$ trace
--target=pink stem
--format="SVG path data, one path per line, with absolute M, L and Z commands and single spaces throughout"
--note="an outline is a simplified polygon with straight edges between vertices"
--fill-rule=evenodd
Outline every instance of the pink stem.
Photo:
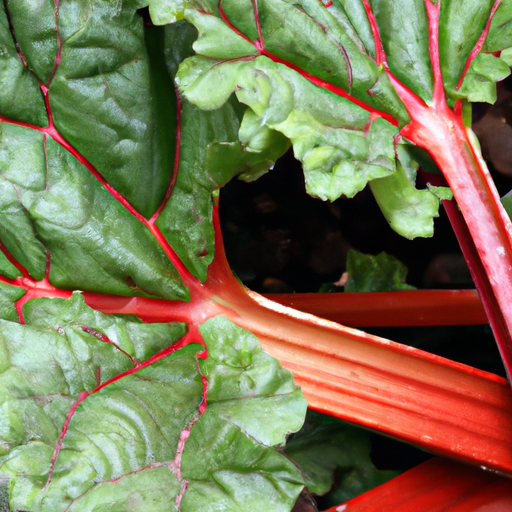
M 257 0 L 252 0 L 255 19 L 257 27 L 258 35 L 258 41 L 261 47 L 264 47 L 265 45 L 262 33 L 261 25 L 259 15 L 258 5 L 257 4 Z
M 460 110 L 456 113 L 447 106 L 442 89 L 442 77 L 439 56 L 439 11 L 440 3 L 433 5 L 429 0 L 425 0 L 429 24 L 429 41 L 430 55 L 434 72 L 434 104 L 430 108 L 411 91 L 400 82 L 388 71 L 388 75 L 394 87 L 409 113 L 412 122 L 400 130 L 401 134 L 430 153 L 441 170 L 452 191 L 464 218 L 488 278 L 494 298 L 488 297 L 482 300 L 491 308 L 494 300 L 499 306 L 508 335 L 500 335 L 501 323 L 496 316 L 496 339 L 508 376 L 512 376 L 512 283 L 512 223 L 501 204 L 497 191 L 479 151 L 475 148 L 470 135 L 463 123 Z M 491 290 L 484 286 L 480 290 L 482 297 Z
M 440 2 L 434 5 L 430 0 L 425 0 L 425 5 L 428 19 L 429 41 L 429 46 L 430 58 L 433 70 L 434 87 L 433 100 L 435 105 L 441 104 L 445 104 L 445 94 L 441 68 L 439 48 L 439 28 Z
M 512 337 L 496 297 L 493 292 L 490 282 L 475 245 L 462 215 L 453 201 L 442 201 L 455 232 L 472 277 L 477 289 L 494 334 L 503 359 L 505 360 L 512 361 Z
M 451 189 L 465 219 L 470 233 L 489 279 L 490 286 L 500 308 L 510 337 L 512 330 L 512 244 L 511 240 L 512 224 L 501 204 L 496 190 L 485 164 L 475 148 L 460 116 L 458 116 L 444 104 L 437 105 L 435 109 L 428 108 L 391 76 L 394 86 L 409 112 L 412 122 L 401 130 L 402 135 L 423 148 L 428 150 L 442 171 Z M 503 343 L 498 334 L 497 341 L 508 374 L 512 376 L 512 347 L 508 342 Z
M 375 44 L 375 62 L 379 67 L 382 63 L 386 64 L 387 61 L 379 31 L 375 16 L 372 11 L 368 0 L 363 0 L 363 4 L 370 24 L 371 29 Z
M 475 285 L 479 293 L 488 320 L 491 325 L 496 338 L 499 339 L 498 345 L 506 347 L 508 346 L 512 347 L 512 339 L 507 327 L 498 303 L 492 289 L 489 279 L 463 216 L 454 201 L 443 200 L 442 202 L 458 241 Z M 438 175 L 423 173 L 424 178 L 430 183 L 437 186 L 446 186 L 447 184 L 443 177 Z

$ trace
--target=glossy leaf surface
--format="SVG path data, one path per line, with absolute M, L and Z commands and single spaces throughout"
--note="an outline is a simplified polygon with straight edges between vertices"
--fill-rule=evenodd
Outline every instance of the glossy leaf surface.
M 214 255 L 213 192 L 237 174 L 264 173 L 289 146 L 281 135 L 259 131 L 246 158 L 238 133 L 244 109 L 229 105 L 209 114 L 177 100 L 173 83 L 176 66 L 189 51 L 196 32 L 189 25 L 144 29 L 143 21 L 129 2 L 71 2 L 6 2 L 2 36 L 8 49 L 2 78 L 8 86 L 0 96 L 0 168 L 0 279 L 1 413 L 0 442 L 1 506 L 6 509 L 38 511 L 97 510 L 114 506 L 118 510 L 219 510 L 245 508 L 247 497 L 240 489 L 250 488 L 253 507 L 289 511 L 304 484 L 294 465 L 274 449 L 302 425 L 306 404 L 290 373 L 262 350 L 254 336 L 213 311 L 200 316 L 201 301 L 197 298 L 179 322 L 145 323 L 135 316 L 106 315 L 87 306 L 77 289 L 102 294 L 108 302 L 118 296 L 153 296 L 172 301 L 190 301 Z

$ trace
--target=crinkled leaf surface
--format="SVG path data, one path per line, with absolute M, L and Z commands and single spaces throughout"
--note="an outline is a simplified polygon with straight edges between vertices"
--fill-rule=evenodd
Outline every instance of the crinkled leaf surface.
M 241 139 L 261 126 L 280 132 L 291 141 L 296 156 L 303 164 L 307 190 L 311 195 L 330 200 L 343 196 L 352 197 L 369 182 L 381 209 L 393 228 L 408 238 L 432 235 L 432 218 L 436 216 L 439 202 L 428 190 L 419 191 L 403 175 L 402 164 L 396 150 L 398 129 L 411 121 L 400 97 L 404 87 L 427 105 L 433 105 L 435 67 L 442 75 L 448 103 L 452 107 L 457 99 L 494 102 L 496 97 L 495 83 L 511 73 L 505 61 L 498 56 L 500 51 L 512 46 L 510 33 L 511 3 L 473 0 L 443 2 L 439 6 L 426 0 L 371 0 L 364 2 L 345 0 L 322 2 L 315 0 L 223 0 L 219 3 L 191 1 L 184 13 L 185 18 L 196 26 L 200 35 L 194 46 L 197 56 L 184 62 L 177 77 L 180 89 L 191 102 L 206 110 L 218 108 L 234 93 L 240 102 L 248 106 L 240 133 Z M 438 51 L 428 36 L 434 17 L 439 26 Z
M 0 471 L 6 478 L 11 510 L 57 511 L 70 510 L 100 510 L 115 503 L 116 510 L 248 510 L 248 503 L 267 511 L 287 510 L 302 488 L 302 480 L 293 464 L 270 447 L 284 443 L 285 435 L 300 428 L 305 410 L 305 403 L 289 372 L 282 369 L 277 361 L 262 351 L 255 337 L 222 317 L 213 318 L 201 326 L 208 357 L 200 343 L 181 344 L 187 326 L 180 324 L 146 324 L 135 318 L 114 317 L 102 314 L 86 306 L 80 293 L 69 299 L 34 299 L 24 307 L 25 326 L 7 321 L 0 321 L 2 364 L 0 380 L 2 409 Z
M 214 254 L 214 192 L 238 173 L 249 180 L 267 171 L 290 144 L 282 134 L 262 126 L 241 140 L 239 132 L 246 108 L 233 101 L 208 113 L 177 97 L 173 80 L 179 62 L 192 53 L 191 45 L 198 35 L 192 25 L 181 23 L 166 27 L 147 27 L 135 9 L 148 2 L 97 0 L 37 1 L 3 2 L 0 27 L 2 90 L 0 96 L 0 509 L 37 512 L 117 510 L 162 511 L 290 510 L 304 483 L 295 466 L 277 450 L 302 425 L 307 403 L 287 370 L 260 349 L 257 338 L 218 314 L 220 308 L 202 312 L 207 297 L 202 285 Z M 165 317 L 177 321 L 144 323 L 138 316 L 121 314 L 140 297 L 148 299 L 146 308 L 165 306 Z M 153 2 L 149 11 L 164 20 L 172 6 L 170 2 Z M 86 305 L 87 296 L 100 302 L 107 315 Z
M 0 384 L 0 495 L 4 509 L 48 512 L 116 509 L 145 511 L 290 510 L 304 482 L 294 466 L 273 447 L 281 447 L 287 435 L 300 427 L 306 402 L 280 364 L 260 351 L 256 339 L 219 314 L 226 306 L 216 301 L 208 273 L 215 252 L 215 192 L 234 176 L 250 181 L 267 171 L 290 144 L 304 166 L 308 192 L 325 200 L 354 195 L 369 183 L 383 211 L 396 230 L 410 237 L 429 234 L 439 200 L 427 190 L 415 189 L 413 166 L 400 152 L 400 133 L 411 121 L 398 80 L 426 105 L 433 103 L 436 67 L 424 32 L 433 3 L 372 0 L 365 2 L 350 0 L 193 0 L 5 0 L 0 11 Z M 490 20 L 493 2 L 443 1 L 440 13 L 440 52 L 445 89 L 451 106 L 459 99 L 492 99 L 494 82 L 507 74 L 499 52 L 512 46 L 508 26 L 511 2 L 503 0 Z M 134 316 L 120 316 L 141 303 L 164 313 L 168 322 L 144 323 Z M 136 9 L 147 8 L 157 27 L 146 25 Z M 83 300 L 101 303 L 110 316 L 92 309 Z

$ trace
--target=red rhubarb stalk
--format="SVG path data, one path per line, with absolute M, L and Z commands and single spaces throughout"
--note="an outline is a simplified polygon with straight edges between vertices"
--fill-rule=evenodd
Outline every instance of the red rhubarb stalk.
M 512 454 L 509 443 L 512 436 L 512 394 L 505 379 L 422 351 L 352 329 L 279 305 L 243 288 L 233 276 L 223 253 L 217 212 L 215 209 L 216 245 L 217 251 L 205 285 L 215 303 L 227 307 L 225 315 L 257 336 L 264 349 L 279 359 L 285 367 L 291 370 L 312 408 L 390 435 L 437 453 L 495 469 L 512 475 Z
M 434 78 L 434 92 L 432 105 L 428 105 L 400 82 L 387 70 L 394 87 L 405 106 L 412 121 L 399 131 L 403 136 L 429 152 L 443 173 L 452 191 L 466 223 L 488 277 L 490 286 L 501 311 L 508 336 L 500 336 L 498 331 L 496 338 L 505 367 L 510 378 L 512 374 L 512 346 L 510 342 L 512 329 L 512 224 L 500 201 L 497 191 L 479 151 L 474 142 L 471 133 L 464 125 L 461 114 L 453 111 L 447 105 L 444 92 L 439 54 L 439 15 L 440 3 L 435 5 L 425 0 L 429 24 L 429 45 Z M 486 295 L 488 289 L 479 287 L 480 296 Z M 494 299 L 484 299 L 489 303 Z
M 356 327 L 416 326 L 465 325 L 488 324 L 488 319 L 477 292 L 473 290 L 410 290 L 397 292 L 331 293 L 269 294 L 267 298 L 283 305 L 345 325 Z
M 136 314 L 145 322 L 184 321 L 197 324 L 222 313 L 239 325 L 253 332 L 267 351 L 280 359 L 285 367 L 291 370 L 306 396 L 310 407 L 362 425 L 415 444 L 428 450 L 512 474 L 512 454 L 509 443 L 512 433 L 512 394 L 505 379 L 408 347 L 281 306 L 247 290 L 233 277 L 222 251 L 217 211 L 214 216 L 217 238 L 217 253 L 203 288 L 203 295 L 188 303 L 141 297 L 118 297 L 87 292 L 82 295 L 92 308 L 111 314 Z M 61 297 L 61 293 L 72 294 L 49 287 L 48 283 L 19 278 L 8 283 L 25 287 L 29 296 Z M 152 358 L 116 378 L 131 374 L 156 360 Z M 197 341 L 199 335 L 191 340 L 190 335 L 168 349 L 173 350 L 185 341 Z M 98 383 L 95 393 L 112 382 Z M 165 350 L 154 357 L 159 358 L 169 355 Z
M 485 472 L 444 459 L 433 458 L 388 482 L 343 504 L 331 508 L 324 512 L 380 512 L 384 510 L 393 510 L 393 512 L 409 512 L 415 510 L 427 510 L 431 512 L 469 512 L 478 511 L 509 512 L 512 508 L 512 487 L 509 480 L 489 472 Z
M 473 144 L 460 116 L 456 115 L 445 103 L 435 104 L 432 108 L 427 106 L 397 81 L 394 84 L 413 121 L 401 130 L 402 135 L 418 145 L 428 150 L 442 171 L 452 191 L 466 222 L 488 276 L 491 287 L 502 312 L 509 332 L 512 332 L 512 245 L 510 235 L 512 231 L 512 224 L 501 204 L 497 192 L 484 163 Z M 499 348 L 509 377 L 512 373 L 512 349 L 510 345 L 500 344 Z
M 508 375 L 512 374 L 512 224 L 501 204 L 493 182 L 468 129 L 464 126 L 460 109 L 453 110 L 449 108 L 446 101 L 439 53 L 439 25 L 440 3 L 434 4 L 429 0 L 425 0 L 429 31 L 429 49 L 433 72 L 434 86 L 432 102 L 429 106 L 395 77 L 389 69 L 375 17 L 367 0 L 363 1 L 375 41 L 376 63 L 384 67 L 398 95 L 407 109 L 411 122 L 400 130 L 400 134 L 430 153 L 442 171 L 452 190 L 466 222 L 489 281 L 489 286 L 483 286 L 478 281 L 476 285 L 484 303 L 490 305 L 495 302 L 501 310 L 500 314 L 490 315 L 498 346 Z M 259 53 L 296 71 L 317 86 L 349 99 L 361 107 L 378 114 L 396 125 L 397 121 L 387 114 L 375 111 L 362 101 L 351 96 L 341 88 L 319 79 L 287 61 L 267 51 L 261 33 L 258 12 L 254 3 L 254 11 L 259 37 L 258 41 L 252 41 L 231 23 L 219 3 L 220 14 L 231 29 L 255 46 Z M 492 8 L 486 28 L 469 57 L 465 70 L 481 49 L 493 15 L 499 6 L 498 0 Z M 486 308 L 491 313 L 491 306 Z

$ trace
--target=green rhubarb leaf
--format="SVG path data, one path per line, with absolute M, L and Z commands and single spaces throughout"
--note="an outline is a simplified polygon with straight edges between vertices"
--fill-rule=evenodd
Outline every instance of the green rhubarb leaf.
M 306 404 L 299 389 L 295 386 L 290 372 L 283 369 L 278 361 L 262 350 L 256 337 L 223 317 L 218 317 L 203 324 L 201 331 L 209 350 L 208 358 L 201 362 L 202 372 L 209 381 L 208 396 L 208 412 L 229 422 L 258 442 L 268 445 L 283 445 L 288 434 L 298 430 L 302 425 L 306 411 Z
M 411 183 L 410 178 L 401 162 L 398 162 L 397 171 L 390 176 L 372 181 L 369 186 L 381 210 L 391 226 L 396 232 L 409 239 L 419 236 L 426 237 L 432 237 L 434 228 L 433 218 L 438 216 L 439 202 L 438 197 L 428 190 L 419 190 Z
M 26 60 L 28 68 L 35 74 L 40 82 L 48 84 L 54 71 L 58 50 L 58 34 L 56 30 L 55 4 L 53 0 L 43 0 L 36 3 L 30 0 L 7 0 L 4 4 L 8 12 L 15 36 L 20 50 Z
M 176 340 L 182 337 L 186 332 L 186 327 L 184 323 L 162 324 L 147 324 L 140 321 L 137 317 L 125 315 L 121 316 L 107 315 L 95 310 L 86 305 L 81 294 L 76 291 L 70 300 L 58 299 L 41 299 L 27 302 L 23 309 L 23 315 L 26 322 L 30 325 L 42 328 L 53 329 L 57 328 L 59 332 L 88 339 L 88 334 L 92 334 L 98 337 L 105 336 L 119 348 L 139 360 L 146 360 L 165 348 L 169 345 L 169 340 Z
M 137 319 L 132 318 L 122 319 L 105 315 L 86 307 L 81 294 L 74 294 L 71 300 L 55 299 L 41 299 L 30 301 L 24 307 L 25 326 L 9 322 L 1 323 L 2 341 L 1 406 L 5 414 L 0 436 L 5 453 L 9 453 L 19 445 L 38 438 L 37 422 L 41 420 L 42 436 L 57 435 L 58 426 L 51 421 L 60 421 L 61 415 L 67 413 L 61 408 L 73 403 L 73 398 L 87 390 L 91 391 L 99 384 L 134 366 L 129 356 L 147 359 L 183 335 L 185 330 L 183 324 L 143 324 Z M 106 336 L 111 343 L 101 339 L 101 335 Z M 25 400 L 24 396 L 34 396 Z
M 2 244 L 17 261 L 36 279 L 42 279 L 45 274 L 47 253 L 34 229 L 34 221 L 24 206 L 20 196 L 20 186 L 25 186 L 28 191 L 44 190 L 46 168 L 44 152 L 45 151 L 44 138 L 36 131 L 8 123 L 0 123 L 0 239 Z
M 303 479 L 295 466 L 290 460 L 279 453 L 258 443 L 249 436 L 243 434 L 235 425 L 224 421 L 215 414 L 211 415 L 206 411 L 193 430 L 187 442 L 188 446 L 183 455 L 183 477 L 189 482 L 181 504 L 181 511 L 186 512 L 195 512 L 199 510 L 207 512 L 222 512 L 228 510 L 240 511 L 257 509 L 263 512 L 288 512 L 293 506 L 304 485 Z
M 441 1 L 440 24 L 439 31 L 441 64 L 445 88 L 449 91 L 454 92 L 466 65 L 467 60 L 476 43 L 486 26 L 493 5 L 495 0 L 466 0 L 462 2 L 455 0 Z
M 433 79 L 432 68 L 429 55 L 428 26 L 425 5 L 425 0 L 371 0 L 371 6 L 379 27 L 379 32 L 390 69 L 398 79 L 428 103 L 431 101 L 433 92 Z
M 371 292 L 394 291 L 411 290 L 416 288 L 406 283 L 407 267 L 401 262 L 394 257 L 384 252 L 381 253 L 376 256 L 361 253 L 353 249 L 349 249 L 347 256 L 347 270 L 348 278 L 344 290 L 347 292 Z
M 303 423 L 307 405 L 302 393 L 294 384 L 290 372 L 283 370 L 278 361 L 262 351 L 255 336 L 222 317 L 217 317 L 202 325 L 201 330 L 208 349 L 208 358 L 200 362 L 202 371 L 208 382 L 208 407 L 192 431 L 183 454 L 183 476 L 189 483 L 182 504 L 184 510 L 210 510 L 214 511 L 237 510 L 287 511 L 294 502 L 304 484 L 295 467 L 287 458 L 264 447 L 284 444 L 287 435 L 299 429 Z M 204 450 L 215 445 L 215 450 Z
M 0 319 L 7 320 L 15 322 L 19 319 L 15 304 L 19 299 L 23 297 L 26 292 L 24 289 L 8 285 L 0 282 Z
M 449 200 L 447 201 L 453 200 L 453 194 L 450 188 L 449 187 L 439 186 L 435 186 L 428 184 L 427 183 L 427 187 L 429 191 L 441 200 Z
M 185 4 L 184 0 L 136 0 L 137 8 L 149 7 L 149 11 L 152 22 L 156 25 L 165 25 L 183 19 Z
M 248 106 L 239 134 L 242 142 L 250 129 L 254 133 L 258 126 L 282 133 L 291 141 L 296 157 L 303 163 L 307 190 L 311 195 L 330 200 L 343 196 L 351 197 L 370 183 L 379 204 L 392 227 L 407 237 L 432 236 L 432 217 L 437 216 L 438 202 L 429 191 L 416 191 L 413 181 L 404 179 L 403 164 L 396 165 L 394 151 L 396 130 L 375 112 L 368 118 L 368 110 L 390 114 L 400 127 L 409 121 L 381 61 L 385 62 L 393 76 L 428 104 L 432 102 L 433 78 L 426 3 L 422 1 L 374 0 L 367 3 L 376 22 L 385 57 L 375 54 L 377 45 L 364 4 L 338 0 L 325 4 L 316 0 L 262 0 L 256 4 L 250 0 L 223 0 L 222 4 L 191 2 L 184 17 L 194 25 L 200 34 L 194 48 L 198 56 L 184 61 L 178 74 L 178 85 L 188 100 L 202 109 L 214 110 L 225 104 L 234 92 L 239 101 Z M 489 21 L 494 4 L 492 0 L 458 2 L 449 0 L 440 4 L 439 41 L 441 68 L 448 100 L 451 105 L 458 99 L 493 102 L 495 98 L 495 83 L 510 74 L 506 58 L 489 54 L 512 46 L 508 28 L 512 2 L 506 1 L 499 5 L 492 21 L 483 53 L 474 58 L 466 71 L 467 62 Z M 317 105 L 330 103 L 333 122 L 318 115 Z
M 345 2 L 334 1 L 328 10 L 317 0 L 297 0 L 293 2 L 282 0 L 264 0 L 258 2 L 259 25 L 266 51 L 302 70 L 343 89 L 372 107 L 390 113 L 405 123 L 408 117 L 390 82 L 380 66 L 376 64 L 367 50 L 363 41 L 367 42 L 367 46 L 374 47 L 368 40 L 367 23 L 361 23 L 361 6 L 343 5 Z M 256 29 L 254 15 L 242 19 L 252 2 L 248 0 L 236 1 L 222 1 L 222 7 L 231 23 L 254 41 L 259 37 Z M 357 32 L 358 27 L 363 27 L 362 38 Z M 254 22 L 251 30 L 246 24 Z M 240 8 L 239 3 L 245 4 L 245 9 Z M 368 95 L 368 91 L 373 91 L 372 95 Z M 355 26 L 351 22 L 351 16 Z
M 512 48 L 506 48 L 508 49 L 502 51 L 500 57 L 510 68 L 512 65 Z
M 255 47 L 241 36 L 232 31 L 221 19 L 203 12 L 190 9 L 187 12 L 187 20 L 199 29 L 199 37 L 194 43 L 193 48 L 196 53 L 204 56 L 219 59 L 229 59 L 249 56 L 255 53 Z M 222 40 L 223 44 L 219 46 L 218 41 Z
M 157 225 L 176 251 L 178 255 L 192 273 L 201 280 L 206 280 L 208 266 L 213 259 L 215 251 L 214 232 L 212 222 L 213 193 L 235 176 L 239 175 L 248 181 L 266 172 L 289 147 L 289 142 L 282 134 L 265 126 L 248 125 L 244 113 L 247 109 L 234 101 L 228 102 L 211 111 L 202 111 L 183 98 L 181 105 L 181 122 L 179 156 L 176 181 L 172 193 L 157 219 Z M 180 44 L 183 54 L 198 35 L 192 25 L 181 23 L 166 28 L 166 58 L 169 71 L 172 75 L 177 67 L 173 48 Z
M 384 471 L 376 469 L 370 458 L 371 445 L 369 433 L 351 426 L 338 420 L 309 411 L 303 428 L 288 441 L 285 451 L 286 455 L 290 457 L 300 469 L 310 492 L 316 495 L 323 495 L 331 491 L 328 500 L 328 506 L 335 506 L 367 491 L 397 476 L 397 471 Z M 339 480 L 335 482 L 335 472 Z
M 488 22 L 495 0 L 466 0 L 462 2 L 456 0 L 442 1 L 439 28 L 441 65 L 445 89 L 452 103 L 457 99 L 466 99 L 470 101 L 484 101 L 493 103 L 496 99 L 496 91 L 495 82 L 501 80 L 510 73 L 505 62 L 492 55 L 481 53 L 472 62 L 461 85 L 460 81 L 471 53 L 484 30 Z M 512 46 L 512 41 L 507 26 L 510 20 L 511 10 L 510 2 L 506 1 L 498 9 L 494 16 L 484 46 L 483 52 L 499 51 Z
M 179 494 L 181 486 L 179 481 L 166 465 L 156 465 L 142 471 L 124 475 L 113 481 L 102 482 L 88 491 L 78 500 L 73 502 L 65 511 L 70 512 L 102 512 L 106 510 L 118 511 L 157 512 L 178 512 L 179 509 L 175 501 L 172 501 L 172 497 Z
M 319 1 L 277 2 L 258 2 L 258 24 L 252 2 L 222 1 L 222 14 L 214 10 L 187 10 L 185 17 L 198 29 L 199 37 L 193 48 L 201 55 L 184 60 L 177 74 L 177 84 L 186 98 L 201 109 L 213 111 L 226 105 L 232 94 L 247 107 L 239 131 L 240 140 L 248 149 L 279 132 L 290 140 L 296 156 L 303 164 L 307 193 L 325 200 L 334 200 L 342 196 L 353 197 L 369 183 L 380 183 L 372 188 L 391 226 L 407 237 L 432 236 L 432 217 L 437 215 L 439 201 L 429 191 L 419 191 L 403 175 L 403 165 L 397 165 L 396 137 L 398 129 L 381 116 L 369 113 L 373 107 L 392 114 L 401 122 L 406 123 L 408 118 L 400 112 L 400 104 L 387 99 L 386 107 L 380 105 L 388 93 L 387 77 L 379 67 L 375 68 L 372 53 L 367 50 L 369 42 L 368 26 L 362 21 L 361 12 L 336 1 L 327 10 Z M 400 72 L 409 77 L 408 85 L 425 99 L 430 99 L 432 92 L 431 67 L 428 60 L 428 43 L 416 34 L 413 41 L 406 35 L 396 37 L 390 44 L 392 65 L 407 62 Z M 383 24 L 389 23 L 390 35 L 402 22 L 406 10 L 397 5 L 390 14 L 379 2 L 377 15 Z M 361 108 L 357 102 L 330 91 L 330 83 L 366 103 L 368 110 Z M 421 15 L 411 29 L 415 33 L 426 27 L 425 8 L 418 4 L 415 8 Z M 240 44 L 229 50 L 231 43 L 221 45 L 229 32 Z M 256 47 L 261 34 L 264 45 L 264 56 L 254 52 Z M 244 179 L 254 179 L 267 169 L 247 175 L 242 173 Z M 299 37 L 298 28 L 312 37 Z M 223 54 L 213 49 L 220 46 Z
M 39 89 L 37 79 L 22 62 L 19 56 L 15 41 L 9 25 L 9 20 L 5 10 L 0 10 L 0 78 L 2 85 L 2 93 L 0 97 L 0 111 L 1 115 L 16 121 L 31 123 L 40 126 L 46 125 L 48 121 L 44 101 Z
M 249 505 L 268 512 L 289 510 L 304 484 L 294 464 L 271 447 L 300 427 L 307 403 L 290 376 L 275 360 L 261 351 L 255 337 L 222 318 L 211 319 L 202 328 L 209 355 L 206 361 L 197 357 L 205 350 L 191 338 L 191 343 L 172 346 L 185 332 L 184 324 L 144 324 L 134 317 L 122 318 L 102 314 L 87 307 L 79 293 L 69 299 L 34 299 L 24 306 L 25 325 L 0 320 L 0 408 L 2 415 L 0 426 L 0 474 L 8 489 L 8 502 L 0 503 L 4 508 L 34 512 L 57 512 L 67 510 L 103 510 L 117 506 L 116 510 L 180 510 L 184 512 L 232 510 L 244 510 Z M 265 424 L 252 421 L 261 414 L 270 422 Z M 204 395 L 207 409 L 201 409 Z
M 74 0 L 59 4 L 59 35 L 62 42 L 61 60 L 49 89 L 50 101 L 56 127 L 69 143 L 94 165 L 112 186 L 146 217 L 150 217 L 157 209 L 165 195 L 174 160 L 176 110 L 171 79 L 163 70 L 163 29 L 144 30 L 142 20 L 128 4 L 119 1 L 101 0 L 86 3 Z
M 156 223 L 191 272 L 202 281 L 206 279 L 208 266 L 214 258 L 215 244 L 212 221 L 213 193 L 228 182 L 233 177 L 241 173 L 247 180 L 266 172 L 286 151 L 290 143 L 280 134 L 267 130 L 266 137 L 258 137 L 259 147 L 255 149 L 245 146 L 239 139 L 238 130 L 241 122 L 236 109 L 229 103 L 220 108 L 210 112 L 204 112 L 184 100 L 182 107 L 182 112 L 180 156 L 177 179 L 172 194 L 162 211 Z
M 510 69 L 508 64 L 502 59 L 491 54 L 480 53 L 473 61 L 469 68 L 462 84 L 458 92 L 466 97 L 469 102 L 487 102 L 492 104 L 496 102 L 497 97 L 496 86 L 496 82 L 500 81 L 510 75 Z
M 363 3 L 359 2 L 354 3 L 352 0 L 336 0 L 331 7 L 329 14 L 333 16 L 336 21 L 357 45 L 364 52 L 375 59 L 375 43 L 370 22 Z
M 483 50 L 485 52 L 493 52 L 507 49 L 512 47 L 512 0 L 502 0 L 499 5 L 492 19 L 488 33 L 484 43 Z
M 394 138 L 398 130 L 382 118 L 370 119 L 370 114 L 343 98 L 337 98 L 330 93 L 314 86 L 295 72 L 264 57 L 259 57 L 251 61 L 237 61 L 214 65 L 210 60 L 203 57 L 195 57 L 183 63 L 177 78 L 181 89 L 188 99 L 202 108 L 219 108 L 234 91 L 239 100 L 250 108 L 245 114 L 240 134 L 241 140 L 247 140 L 247 134 L 263 126 L 281 133 L 291 140 L 296 157 L 303 162 L 308 193 L 323 199 L 334 200 L 343 195 L 351 197 L 364 188 L 369 180 L 390 175 L 395 171 Z
M 53 139 L 29 128 L 3 123 L 0 144 L 0 157 L 3 173 L 0 179 L 0 217 L 1 221 L 0 238 L 3 244 L 20 263 L 37 279 L 44 277 L 46 262 L 46 248 L 51 253 L 50 280 L 57 287 L 97 291 L 122 295 L 157 295 L 167 298 L 187 299 L 188 294 L 176 270 L 150 232 L 127 211 L 91 174 L 80 162 Z M 28 156 L 27 165 L 23 167 L 24 156 Z
M 7 257 L 4 253 L 0 251 L 0 274 L 10 279 L 14 279 L 23 275 L 17 267 L 11 263 Z

